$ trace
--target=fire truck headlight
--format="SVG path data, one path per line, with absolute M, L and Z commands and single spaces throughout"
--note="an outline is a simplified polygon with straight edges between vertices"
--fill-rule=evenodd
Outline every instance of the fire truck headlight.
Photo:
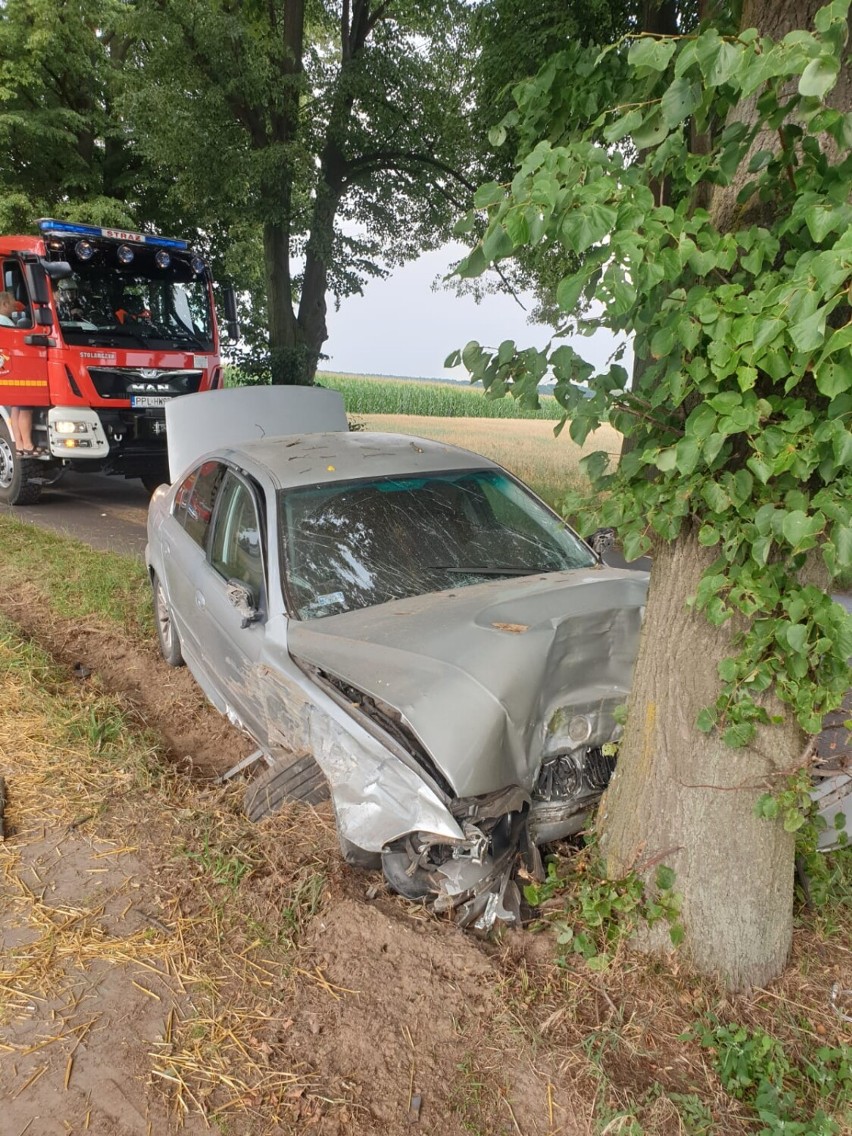
M 171 256 L 165 249 L 159 249 L 155 256 L 155 265 L 161 269 L 167 269 L 171 262 Z
M 88 423 L 71 420 L 58 420 L 53 424 L 57 434 L 63 435 L 84 434 L 88 432 Z
M 94 249 L 90 242 L 84 240 L 76 242 L 75 249 L 76 256 L 82 261 L 88 261 L 94 256 Z
M 193 256 L 190 262 L 190 266 L 195 274 L 199 275 L 204 271 L 205 263 L 201 257 L 197 256 Z
M 120 245 L 117 250 L 116 255 L 120 264 L 124 265 L 128 265 L 134 260 L 134 251 L 127 245 Z

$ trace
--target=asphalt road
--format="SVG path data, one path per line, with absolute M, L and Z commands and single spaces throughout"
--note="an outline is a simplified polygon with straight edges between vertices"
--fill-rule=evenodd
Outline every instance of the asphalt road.
M 66 472 L 56 485 L 43 490 L 39 503 L 31 506 L 11 506 L 0 504 L 0 515 L 7 515 L 76 538 L 96 549 L 143 557 L 146 541 L 146 523 L 149 495 L 139 480 L 98 474 L 82 474 Z

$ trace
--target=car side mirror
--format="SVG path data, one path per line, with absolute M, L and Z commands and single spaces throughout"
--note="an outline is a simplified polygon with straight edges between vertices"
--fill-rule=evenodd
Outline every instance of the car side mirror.
M 227 593 L 229 601 L 242 618 L 241 627 L 245 628 L 261 619 L 263 615 L 256 605 L 256 600 L 252 588 L 243 581 L 232 577 L 227 583 Z
M 612 528 L 599 528 L 586 539 L 586 542 L 601 559 L 602 555 L 614 546 L 616 539 L 616 531 Z
M 240 339 L 240 326 L 238 316 L 236 294 L 233 286 L 229 286 L 224 289 L 223 295 L 226 318 L 226 327 L 229 340 L 236 342 Z

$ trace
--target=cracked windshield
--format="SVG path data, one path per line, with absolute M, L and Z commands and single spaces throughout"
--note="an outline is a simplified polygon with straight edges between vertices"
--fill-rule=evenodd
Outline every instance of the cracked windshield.
M 369 481 L 283 492 L 280 501 L 286 545 L 286 583 L 301 619 L 311 619 L 494 579 L 591 566 L 596 562 L 586 547 L 524 488 L 501 472 L 487 470 L 413 479 Z

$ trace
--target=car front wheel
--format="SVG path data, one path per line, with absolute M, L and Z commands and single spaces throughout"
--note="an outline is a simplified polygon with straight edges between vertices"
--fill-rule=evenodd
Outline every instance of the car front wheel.
M 179 638 L 162 584 L 154 572 L 152 578 L 153 600 L 155 621 L 159 645 L 163 658 L 169 666 L 178 667 L 184 664 Z

